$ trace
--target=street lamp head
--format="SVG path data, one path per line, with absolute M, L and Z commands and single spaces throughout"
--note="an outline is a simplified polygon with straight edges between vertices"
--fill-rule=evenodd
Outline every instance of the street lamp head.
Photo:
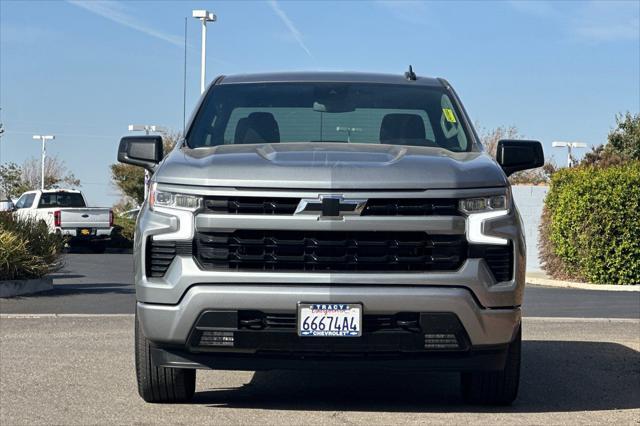
M 195 18 L 203 20 L 209 22 L 215 22 L 217 19 L 216 15 L 212 12 L 210 12 L 206 10 L 193 10 L 192 13 L 192 17 Z
M 581 148 L 587 148 L 587 143 L 577 142 L 576 142 L 554 141 L 553 143 L 552 141 L 552 147 L 562 147 Z
M 141 125 L 131 124 L 129 125 L 128 126 L 128 131 L 138 131 L 153 132 L 166 134 L 169 132 L 167 128 L 163 126 L 153 125 Z
M 55 139 L 55 136 L 53 135 L 33 135 L 32 139 L 33 138 L 35 140 L 51 140 Z
M 165 134 L 168 133 L 168 129 L 166 127 L 154 125 L 152 125 L 151 124 L 150 129 L 152 132 L 161 133 Z

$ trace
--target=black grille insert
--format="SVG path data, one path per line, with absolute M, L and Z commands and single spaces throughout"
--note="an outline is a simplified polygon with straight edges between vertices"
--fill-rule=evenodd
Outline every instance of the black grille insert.
M 275 198 L 253 197 L 207 197 L 204 202 L 206 209 L 214 213 L 231 214 L 273 214 L 290 215 L 294 213 L 300 201 L 300 198 Z
M 422 232 L 385 232 L 365 231 L 359 232 L 239 230 L 231 233 L 217 232 L 199 232 L 196 236 L 196 257 L 201 266 L 206 269 L 254 269 L 272 271 L 288 270 L 293 271 L 416 271 L 457 270 L 466 259 L 467 245 L 464 235 L 432 235 Z
M 364 216 L 418 216 L 441 215 L 460 215 L 458 208 L 458 201 L 455 199 L 372 199 L 368 201 L 362 214 Z
M 293 215 L 302 198 L 272 197 L 206 197 L 204 204 L 208 212 L 222 214 L 254 214 L 277 215 Z M 362 214 L 364 216 L 418 216 L 441 215 L 460 215 L 457 199 L 378 199 L 374 198 L 368 200 Z

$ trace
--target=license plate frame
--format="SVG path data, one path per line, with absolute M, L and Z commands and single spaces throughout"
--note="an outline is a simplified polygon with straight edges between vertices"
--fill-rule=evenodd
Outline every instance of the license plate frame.
M 362 303 L 301 303 L 297 305 L 296 327 L 298 336 L 303 337 L 361 337 L 363 325 L 363 307 Z M 348 330 L 344 331 L 345 318 L 347 322 Z M 311 328 L 315 326 L 315 330 Z

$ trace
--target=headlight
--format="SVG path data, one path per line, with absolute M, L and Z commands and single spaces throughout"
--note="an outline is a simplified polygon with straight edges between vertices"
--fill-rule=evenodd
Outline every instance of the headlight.
M 485 221 L 508 215 L 508 195 L 499 195 L 495 196 L 483 197 L 459 200 L 459 210 L 467 215 L 467 240 L 471 243 L 484 244 L 507 245 L 509 240 L 503 238 L 485 234 L 483 231 L 483 225 Z
M 202 198 L 198 196 L 162 191 L 157 189 L 157 186 L 154 182 L 151 187 L 149 197 L 149 205 L 151 209 L 158 207 L 170 208 L 183 210 L 194 211 L 198 210 L 202 204 Z
M 498 196 L 484 197 L 480 198 L 464 199 L 459 201 L 459 209 L 464 213 L 469 214 L 497 210 L 507 210 L 507 195 L 500 195 Z

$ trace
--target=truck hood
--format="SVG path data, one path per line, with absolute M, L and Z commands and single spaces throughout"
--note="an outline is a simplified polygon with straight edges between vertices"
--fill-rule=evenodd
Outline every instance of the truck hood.
M 155 182 L 195 186 L 271 188 L 338 189 L 453 189 L 506 186 L 507 180 L 500 167 L 486 154 L 478 152 L 454 153 L 441 148 L 364 144 L 328 143 L 283 143 L 256 145 L 222 145 L 214 147 L 190 149 L 186 147 L 175 149 L 166 157 L 154 176 Z

